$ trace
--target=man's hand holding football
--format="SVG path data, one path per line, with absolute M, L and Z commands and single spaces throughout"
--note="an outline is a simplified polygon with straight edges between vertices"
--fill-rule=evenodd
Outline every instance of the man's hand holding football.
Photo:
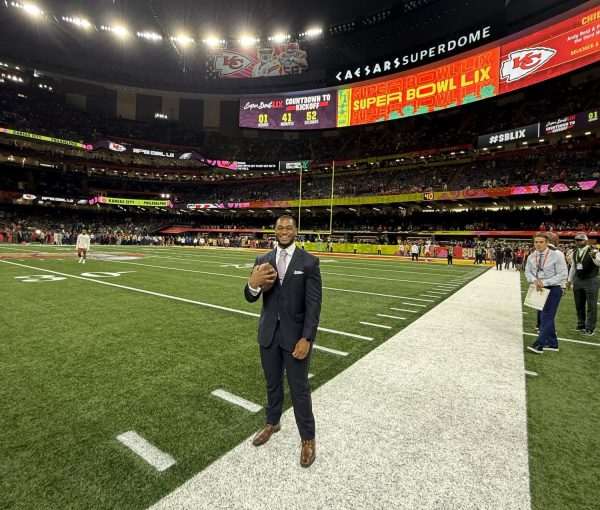
M 260 288 L 264 291 L 269 290 L 273 285 L 277 277 L 277 272 L 270 263 L 265 263 L 260 265 L 255 266 L 251 275 L 249 282 L 249 286 L 255 289 Z

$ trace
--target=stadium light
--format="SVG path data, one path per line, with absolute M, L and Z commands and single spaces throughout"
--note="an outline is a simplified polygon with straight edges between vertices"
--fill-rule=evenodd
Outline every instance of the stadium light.
M 239 41 L 242 46 L 250 46 L 255 44 L 259 42 L 259 41 L 260 40 L 250 36 L 242 36 L 239 40 Z
M 592 134 L 591 131 L 586 131 L 584 134 L 587 136 L 591 135 Z
M 144 39 L 150 41 L 160 41 L 164 38 L 159 34 L 154 32 L 137 32 L 136 34 L 138 38 Z
M 44 13 L 41 9 L 36 6 L 32 4 L 23 4 L 19 2 L 11 2 L 10 6 L 24 10 L 26 13 L 30 15 L 35 17 L 38 16 L 45 14 Z
M 279 33 L 272 36 L 268 37 L 268 42 L 280 43 L 284 42 L 290 39 L 290 35 L 288 34 Z
M 321 35 L 323 31 L 323 29 L 319 27 L 314 27 L 309 29 L 304 32 L 302 32 L 298 35 L 301 37 L 309 38 L 313 38 L 317 37 Z
M 195 42 L 194 39 L 193 39 L 186 35 L 180 35 L 178 36 L 173 36 L 171 37 L 171 41 L 178 43 L 184 46 L 186 46 Z
M 128 35 L 129 35 L 129 31 L 123 26 L 122 25 L 110 26 L 106 25 L 102 25 L 101 28 L 102 31 L 111 32 L 117 36 L 123 38 Z
M 74 25 L 80 28 L 86 29 L 86 30 L 91 28 L 92 24 L 86 19 L 77 17 L 63 16 L 61 19 L 66 22 Z
M 226 44 L 226 41 L 217 37 L 213 36 L 210 36 L 202 40 L 207 46 L 211 47 L 215 47 L 222 46 Z

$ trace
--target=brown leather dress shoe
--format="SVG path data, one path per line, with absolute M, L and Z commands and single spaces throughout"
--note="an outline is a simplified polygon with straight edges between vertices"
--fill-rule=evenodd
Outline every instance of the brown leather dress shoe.
M 252 444 L 255 446 L 259 446 L 264 444 L 270 439 L 271 435 L 281 430 L 280 423 L 274 424 L 276 425 L 271 424 L 267 424 L 257 433 L 253 439 Z
M 306 468 L 310 467 L 313 463 L 316 457 L 316 442 L 314 438 L 309 440 L 303 440 L 302 443 L 301 456 L 300 463 L 302 467 Z

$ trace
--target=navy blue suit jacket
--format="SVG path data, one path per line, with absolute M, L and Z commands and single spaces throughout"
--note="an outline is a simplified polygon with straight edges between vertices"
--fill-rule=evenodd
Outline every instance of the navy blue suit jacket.
M 270 346 L 273 340 L 278 320 L 281 334 L 281 347 L 288 351 L 293 351 L 300 338 L 306 338 L 314 342 L 316 337 L 320 314 L 322 298 L 322 283 L 318 258 L 302 249 L 296 248 L 290 262 L 282 286 L 278 277 L 271 290 L 253 296 L 246 283 L 244 291 L 247 301 L 252 302 L 257 301 L 263 294 L 263 306 L 260 317 L 258 331 L 258 341 L 261 346 L 266 347 Z M 276 248 L 270 252 L 260 255 L 256 258 L 255 266 L 268 262 L 276 269 Z

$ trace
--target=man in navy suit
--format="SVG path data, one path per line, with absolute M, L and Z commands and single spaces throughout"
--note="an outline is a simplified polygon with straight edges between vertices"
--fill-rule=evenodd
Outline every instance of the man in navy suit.
M 304 250 L 298 249 L 294 243 L 297 235 L 296 221 L 290 216 L 284 215 L 277 220 L 275 228 L 277 244 L 275 249 L 256 258 L 255 267 L 244 290 L 245 297 L 250 302 L 257 301 L 263 294 L 263 306 L 259 322 L 258 332 L 261 360 L 266 382 L 267 393 L 266 424 L 254 437 L 253 444 L 259 446 L 266 443 L 273 433 L 280 431 L 279 422 L 283 407 L 284 391 L 283 380 L 284 368 L 287 375 L 296 421 L 302 442 L 300 463 L 302 467 L 309 467 L 314 462 L 316 454 L 315 427 L 308 376 L 313 341 L 316 336 L 320 315 L 322 296 L 322 284 L 318 258 Z

